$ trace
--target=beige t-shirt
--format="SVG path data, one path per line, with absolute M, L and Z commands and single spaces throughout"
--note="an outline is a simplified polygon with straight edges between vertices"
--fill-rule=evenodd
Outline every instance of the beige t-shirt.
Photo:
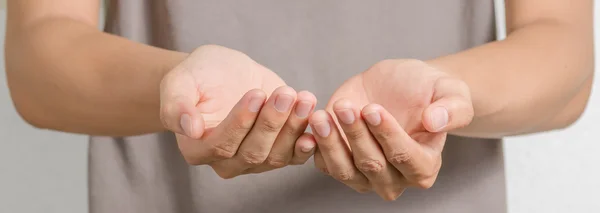
M 456 52 L 494 40 L 493 0 L 301 0 L 293 1 L 271 0 L 114 0 L 109 2 L 106 31 L 137 41 L 164 48 L 188 52 L 203 44 L 216 44 L 240 50 L 278 74 L 295 89 L 312 91 L 320 101 L 319 108 L 323 107 L 335 89 L 345 80 L 383 59 L 398 58 L 428 59 Z M 89 169 L 90 212 L 97 213 L 137 212 L 144 213 L 199 212 L 218 213 L 241 212 L 245 213 L 280 212 L 300 213 L 329 212 L 351 213 L 356 212 L 382 213 L 387 212 L 417 213 L 495 213 L 506 212 L 505 184 L 502 148 L 499 140 L 491 140 L 449 137 L 443 155 L 443 165 L 436 184 L 430 190 L 408 189 L 396 202 L 385 202 L 374 194 L 360 194 L 316 170 L 311 159 L 306 165 L 289 167 L 261 174 L 241 176 L 230 180 L 222 180 L 207 166 L 188 166 L 180 155 L 172 133 L 158 133 L 141 136 L 121 138 L 91 137 Z

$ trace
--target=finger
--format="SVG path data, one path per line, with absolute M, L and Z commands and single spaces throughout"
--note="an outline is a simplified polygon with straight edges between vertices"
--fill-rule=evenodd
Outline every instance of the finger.
M 402 195 L 408 185 L 395 185 L 387 188 L 382 192 L 384 193 L 378 192 L 378 195 L 383 199 L 387 201 L 393 201 L 397 199 Z
M 313 135 L 309 133 L 304 133 L 296 142 L 293 157 L 288 164 L 295 165 L 300 165 L 305 163 L 315 152 L 316 142 Z M 243 174 L 257 173 L 261 173 L 275 169 L 277 167 L 269 166 L 264 164 L 254 168 L 250 168 L 244 171 Z
M 304 133 L 296 142 L 295 149 L 293 154 L 293 158 L 286 164 L 296 165 L 300 165 L 305 163 L 315 152 L 316 142 L 313 135 L 309 133 Z M 270 166 L 265 163 L 260 166 L 254 168 L 250 168 L 244 171 L 243 174 L 257 173 L 261 173 L 272 170 L 277 168 L 277 167 Z
M 252 127 L 266 98 L 266 94 L 260 90 L 256 89 L 247 92 L 233 108 L 225 119 L 217 127 L 210 129 L 202 136 L 200 140 L 178 140 L 178 145 L 184 156 L 188 162 L 194 165 L 206 164 L 218 160 L 230 158 L 234 156 L 244 138 Z
M 317 146 L 316 141 L 316 140 L 312 134 L 308 133 L 304 133 L 296 142 L 292 160 L 291 160 L 290 164 L 296 165 L 300 165 L 306 163 L 307 160 L 313 155 L 315 151 L 315 147 Z
M 327 170 L 332 177 L 358 191 L 364 191 L 370 187 L 367 178 L 361 173 L 357 169 L 354 165 L 352 157 L 347 145 L 342 139 L 341 135 L 330 114 L 323 110 L 319 110 L 312 115 L 309 121 L 312 130 L 314 130 L 318 148 L 323 157 Z
M 267 158 L 266 166 L 273 168 L 279 168 L 289 164 L 294 155 L 294 149 L 298 139 L 301 142 L 306 142 L 300 140 L 299 137 L 305 132 L 308 125 L 308 117 L 312 112 L 316 103 L 316 97 L 311 93 L 306 91 L 298 92 L 296 104 L 282 129 L 279 133 Z
M 326 165 L 322 155 L 319 149 L 315 147 L 315 151 L 313 160 L 316 168 L 324 174 L 329 176 L 329 172 Z
M 254 125 L 242 142 L 238 150 L 233 158 L 215 162 L 213 165 L 217 167 L 225 168 L 225 176 L 236 176 L 243 173 L 246 169 L 259 166 L 265 161 L 272 147 L 275 140 L 285 123 L 290 113 L 293 104 L 296 98 L 296 92 L 290 87 L 284 86 L 275 90 L 267 102 L 261 110 L 259 115 Z
M 410 182 L 426 188 L 429 182 L 425 182 L 435 173 L 435 162 L 431 155 L 423 150 L 419 144 L 415 141 L 402 129 L 393 116 L 379 105 L 375 104 L 371 104 L 364 107 L 361 114 L 366 121 L 371 132 L 375 137 L 382 148 L 388 162 L 401 172 L 404 177 Z
M 204 129 L 204 121 L 202 116 L 195 108 L 199 101 L 199 95 L 194 81 L 186 72 L 178 70 L 175 67 L 175 70 L 166 75 L 161 82 L 160 89 L 160 117 L 164 127 L 171 131 L 194 139 L 198 139 L 202 136 Z
M 459 80 L 450 78 L 440 78 L 435 84 L 432 104 L 431 104 L 423 111 L 423 124 L 428 131 L 433 132 L 446 132 L 455 129 L 467 126 L 471 122 L 474 115 L 474 111 L 471 100 L 468 86 L 463 82 Z
M 351 148 L 355 166 L 360 172 L 366 176 L 374 189 L 381 197 L 387 200 L 395 200 L 399 195 L 396 190 L 397 186 L 404 184 L 402 176 L 397 169 L 390 165 L 387 161 L 380 147 L 371 134 L 369 129 L 361 117 L 358 109 L 353 107 L 350 101 L 344 99 L 334 102 L 333 108 L 340 125 L 344 132 Z

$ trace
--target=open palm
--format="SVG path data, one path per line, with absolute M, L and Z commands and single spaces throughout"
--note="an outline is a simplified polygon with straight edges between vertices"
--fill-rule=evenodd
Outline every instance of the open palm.
M 415 60 L 387 60 L 377 64 L 368 70 L 347 80 L 334 93 L 327 108 L 330 113 L 318 111 L 310 118 L 311 127 L 316 130 L 315 136 L 319 148 L 315 154 L 315 164 L 317 168 L 357 191 L 375 190 L 383 199 L 394 200 L 409 186 L 428 188 L 433 185 L 441 166 L 441 154 L 448 131 L 469 124 L 473 116 L 473 111 L 468 88 L 464 82 L 423 62 Z M 337 124 L 337 128 L 329 128 Z
M 468 89 L 464 83 L 420 61 L 412 60 L 387 60 L 378 63 L 366 71 L 351 78 L 345 82 L 335 91 L 330 100 L 327 108 L 331 110 L 336 100 L 347 99 L 360 109 L 371 103 L 379 104 L 389 111 L 404 130 L 415 139 L 426 134 L 431 134 L 440 128 L 435 126 L 428 113 L 424 113 L 426 109 L 433 110 L 431 104 L 447 94 L 457 94 L 451 99 L 462 99 L 447 107 L 464 107 L 467 111 L 472 110 Z
M 259 173 L 290 165 L 303 164 L 312 155 L 315 145 L 309 134 L 304 134 L 311 113 L 316 103 L 316 99 L 312 93 L 305 91 L 298 92 L 286 86 L 284 81 L 272 71 L 259 64 L 246 55 L 236 50 L 214 45 L 208 45 L 197 48 L 182 62 L 165 75 L 161 83 L 161 120 L 166 128 L 176 133 L 177 144 L 185 160 L 192 165 L 210 165 L 217 174 L 224 178 L 231 178 L 248 173 Z
M 164 78 L 162 86 L 163 101 L 170 103 L 179 103 L 175 107 L 188 109 L 173 109 L 173 111 L 185 111 L 192 116 L 201 114 L 207 128 L 215 127 L 226 117 L 237 102 L 241 99 L 244 94 L 253 89 L 259 89 L 270 95 L 276 88 L 285 85 L 284 81 L 277 75 L 270 70 L 254 61 L 248 56 L 236 50 L 214 45 L 207 45 L 197 49 L 183 62 Z

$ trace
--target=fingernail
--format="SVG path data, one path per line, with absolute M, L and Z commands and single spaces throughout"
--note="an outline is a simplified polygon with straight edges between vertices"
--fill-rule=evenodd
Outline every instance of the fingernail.
M 381 118 L 380 113 L 376 110 L 375 110 L 368 112 L 364 113 L 364 116 L 366 120 L 370 125 L 375 126 L 379 125 L 381 122 Z
M 310 102 L 304 101 L 300 101 L 297 106 L 295 110 L 296 116 L 300 118 L 305 118 L 307 117 L 309 113 L 312 108 L 312 104 Z
M 187 114 L 183 114 L 181 117 L 180 121 L 180 125 L 185 134 L 189 137 L 191 137 L 192 127 L 192 122 L 191 117 Z
M 254 112 L 259 112 L 264 102 L 264 98 L 257 95 L 254 96 L 254 98 L 253 96 L 249 102 L 249 108 L 248 106 L 249 111 Z
M 443 128 L 448 124 L 449 116 L 447 110 L 443 107 L 437 107 L 433 109 L 431 113 L 432 125 L 433 129 L 438 130 L 442 129 Z
M 338 110 L 337 113 L 338 118 L 340 119 L 342 123 L 350 125 L 351 123 L 352 125 L 355 120 L 354 112 L 350 109 L 344 109 L 342 110 Z
M 292 96 L 284 94 L 281 94 L 276 97 L 274 105 L 275 109 L 280 112 L 284 112 L 288 111 L 291 106 L 291 105 L 294 100 L 294 99 Z
M 301 151 L 305 153 L 308 153 L 312 151 L 314 147 L 314 145 L 312 144 L 306 144 L 308 145 L 304 145 L 301 147 Z
M 330 133 L 330 126 L 328 121 L 324 121 L 320 123 L 314 125 L 314 127 L 318 135 L 322 137 L 327 137 Z

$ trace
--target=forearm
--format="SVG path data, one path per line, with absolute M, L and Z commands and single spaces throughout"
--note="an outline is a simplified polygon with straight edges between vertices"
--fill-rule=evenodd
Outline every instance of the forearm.
M 576 120 L 584 109 L 591 89 L 593 70 L 593 41 L 591 29 L 574 29 L 569 25 L 553 22 L 538 22 L 516 29 L 510 33 L 506 40 L 491 43 L 469 50 L 430 61 L 433 65 L 462 79 L 469 85 L 475 111 L 475 117 L 470 125 L 451 133 L 458 135 L 477 137 L 498 137 L 557 129 L 567 126 Z
M 8 26 L 6 49 L 7 76 L 12 98 L 18 111 L 26 121 L 38 127 L 76 133 L 99 135 L 132 135 L 159 131 L 163 130 L 159 117 L 159 85 L 163 75 L 185 57 L 186 54 L 160 49 L 137 43 L 101 32 L 86 24 L 67 18 L 55 18 L 46 20 L 27 26 Z

